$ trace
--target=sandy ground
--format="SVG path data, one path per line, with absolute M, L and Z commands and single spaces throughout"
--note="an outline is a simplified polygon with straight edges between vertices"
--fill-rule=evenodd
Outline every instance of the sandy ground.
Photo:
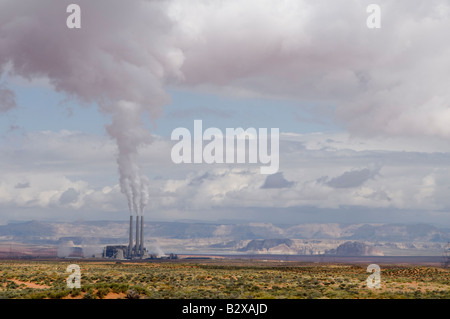
M 43 289 L 50 288 L 50 286 L 46 285 L 40 285 L 30 282 L 26 282 L 15 279 L 9 279 L 9 280 L 14 282 L 18 285 L 24 284 L 27 288 L 39 289 Z

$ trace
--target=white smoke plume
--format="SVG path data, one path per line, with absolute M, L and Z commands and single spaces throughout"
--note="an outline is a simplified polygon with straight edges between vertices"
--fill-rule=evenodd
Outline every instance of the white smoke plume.
M 58 247 L 57 252 L 57 256 L 60 257 L 68 257 L 73 253 L 73 249 L 75 246 L 73 242 L 74 241 L 68 241 L 61 243 Z
M 82 10 L 82 29 L 72 30 L 66 27 L 66 8 L 70 1 L 39 0 L 0 0 L 0 77 L 7 68 L 10 75 L 31 79 L 35 77 L 47 77 L 56 90 L 63 92 L 83 103 L 96 103 L 100 111 L 111 119 L 111 123 L 106 127 L 108 133 L 117 143 L 118 150 L 117 159 L 121 190 L 127 196 L 130 213 L 141 214 L 149 199 L 148 188 L 148 179 L 142 175 L 138 163 L 138 155 L 139 149 L 151 142 L 151 135 L 143 124 L 143 116 L 154 118 L 160 114 L 162 105 L 168 102 L 168 96 L 164 89 L 164 81 L 169 78 L 177 79 L 180 75 L 178 69 L 182 62 L 182 54 L 171 45 L 168 34 L 172 25 L 165 12 L 166 3 L 159 1 L 134 1 L 125 3 L 120 0 L 97 1 L 83 0 L 77 1 Z M 0 112 L 6 111 L 16 106 L 13 92 L 0 85 Z
M 155 240 L 145 244 L 147 245 L 144 246 L 148 247 L 148 250 L 150 254 L 153 254 L 159 257 L 167 256 L 156 240 Z
M 108 132 L 116 141 L 118 146 L 118 155 L 117 159 L 120 178 L 121 191 L 127 196 L 130 213 L 141 214 L 148 201 L 149 196 L 148 191 L 148 178 L 141 174 L 137 159 L 139 148 L 151 142 L 151 137 L 150 132 L 143 127 L 141 116 L 143 111 L 140 110 L 140 106 L 134 103 L 125 101 L 118 101 L 115 106 L 116 113 L 113 114 L 112 123 L 106 127 Z

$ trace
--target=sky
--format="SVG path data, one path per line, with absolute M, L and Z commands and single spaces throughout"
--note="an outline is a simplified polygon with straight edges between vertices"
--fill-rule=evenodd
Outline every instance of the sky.
M 128 220 L 128 214 L 143 214 L 147 220 L 181 221 L 296 223 L 429 223 L 450 228 L 450 41 L 446 35 L 450 27 L 450 3 L 445 0 L 421 1 L 417 0 L 375 1 L 353 0 L 319 1 L 297 0 L 214 0 L 120 1 L 0 0 L 0 222 L 23 220 Z M 173 129 L 184 127 L 194 132 L 194 120 L 202 120 L 204 128 L 279 128 L 279 170 L 272 175 L 261 174 L 259 163 L 174 164 L 171 157 Z M 66 8 L 72 2 L 81 7 L 81 29 L 68 29 Z M 367 27 L 367 5 L 377 3 L 381 9 L 381 27 L 372 29 Z

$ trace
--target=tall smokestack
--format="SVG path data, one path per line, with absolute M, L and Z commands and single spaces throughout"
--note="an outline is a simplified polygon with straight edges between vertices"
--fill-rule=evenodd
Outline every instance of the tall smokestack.
M 137 214 L 136 219 L 136 237 L 135 252 L 137 256 L 139 252 L 139 217 Z
M 133 241 L 133 217 L 134 216 L 130 215 L 130 219 L 129 236 L 129 240 L 128 253 L 128 257 L 130 258 L 132 257 Z
M 140 253 L 141 257 L 143 256 L 144 252 L 144 238 L 143 231 L 144 233 L 143 224 L 143 215 L 141 215 L 140 236 Z

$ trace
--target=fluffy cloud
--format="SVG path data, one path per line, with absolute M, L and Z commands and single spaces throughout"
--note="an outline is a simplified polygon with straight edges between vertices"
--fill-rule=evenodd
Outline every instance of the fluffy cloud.
M 262 187 L 260 188 L 288 188 L 292 186 L 294 182 L 290 182 L 285 179 L 282 172 L 279 172 L 268 176 L 267 177 Z
M 30 186 L 29 182 L 24 182 L 26 183 L 17 183 L 14 188 L 18 189 L 22 189 L 29 188 Z
M 372 171 L 368 168 L 364 168 L 364 169 L 345 172 L 341 175 L 330 180 L 326 182 L 327 185 L 334 188 L 350 188 L 359 187 L 363 185 L 367 181 L 375 176 L 377 172 Z
M 450 201 L 445 191 L 450 185 L 449 154 L 443 153 L 406 152 L 400 150 L 381 151 L 376 143 L 371 148 L 370 141 L 366 139 L 366 150 L 348 136 L 322 134 L 320 138 L 316 135 L 283 134 L 280 143 L 280 157 L 283 171 L 270 176 L 260 175 L 258 164 L 201 164 L 197 165 L 173 164 L 170 160 L 170 149 L 173 142 L 157 136 L 152 137 L 156 141 L 142 152 L 143 171 L 150 179 L 150 199 L 145 215 L 158 219 L 194 218 L 201 219 L 219 219 L 229 215 L 229 210 L 241 218 L 248 215 L 248 208 L 263 212 L 268 209 L 337 210 L 343 207 L 361 207 L 374 209 L 447 211 L 450 207 Z M 124 218 L 127 210 L 126 200 L 120 191 L 114 168 L 114 143 L 106 138 L 65 131 L 57 133 L 31 133 L 14 146 L 2 145 L 0 193 L 0 207 L 21 216 L 30 210 L 41 211 L 43 216 L 78 216 L 86 218 Z M 53 145 L 58 149 L 63 144 L 68 144 L 74 155 L 55 152 L 53 156 L 45 156 L 39 145 L 49 145 L 49 155 Z M 316 141 L 308 145 L 305 141 Z M 425 214 L 421 221 L 427 221 Z
M 59 203 L 62 205 L 65 205 L 73 203 L 77 201 L 79 197 L 80 194 L 74 188 L 70 188 L 63 193 L 62 193 L 59 199 Z
M 450 4 L 445 0 L 422 1 L 418 0 L 378 1 L 382 8 L 382 29 L 372 30 L 366 27 L 366 8 L 370 1 L 281 1 L 238 0 L 222 1 L 134 1 L 126 6 L 120 1 L 78 1 L 83 10 L 83 27 L 73 33 L 64 26 L 65 1 L 22 1 L 2 0 L 1 7 L 0 67 L 11 65 L 10 73 L 30 78 L 47 77 L 54 88 L 82 100 L 98 102 L 102 111 L 116 115 L 115 104 L 104 102 L 124 100 L 137 104 L 140 111 L 157 117 L 168 98 L 164 85 L 181 85 L 188 88 L 199 87 L 216 92 L 242 94 L 267 95 L 304 101 L 324 102 L 336 106 L 336 119 L 354 133 L 376 135 L 428 135 L 448 138 L 450 134 L 448 127 L 450 98 L 448 88 L 450 62 L 448 58 L 449 44 L 440 35 L 450 28 Z M 3 90 L 2 99 L 8 101 L 6 108 L 12 108 L 11 92 Z
M 449 45 L 440 35 L 450 27 L 450 5 L 445 1 L 378 1 L 382 8 L 382 29 L 372 31 L 365 26 L 367 15 L 365 11 L 369 1 L 317 1 L 313 3 L 306 1 L 215 1 L 211 2 L 195 1 L 186 6 L 174 1 L 170 12 L 183 42 L 180 46 L 186 57 L 181 69 L 185 77 L 185 84 L 214 89 L 227 86 L 226 92 L 248 92 L 252 94 L 286 97 L 301 101 L 323 101 L 336 106 L 336 119 L 354 133 L 364 135 L 409 136 L 428 135 L 448 138 L 450 134 L 448 127 L 450 98 L 447 87 L 450 64 L 448 57 Z
M 336 143 L 336 136 L 322 135 L 321 149 L 308 149 L 303 142 L 308 136 L 289 134 L 286 139 L 282 138 L 280 146 L 280 156 L 284 171 L 268 177 L 259 174 L 257 168 L 250 165 L 202 165 L 198 166 L 182 165 L 175 166 L 181 171 L 185 172 L 177 177 L 164 178 L 152 181 L 151 193 L 153 194 L 151 204 L 152 211 L 164 208 L 172 210 L 200 211 L 213 210 L 217 207 L 238 209 L 254 207 L 264 208 L 311 207 L 330 209 L 338 209 L 342 207 L 363 207 L 401 209 L 449 209 L 450 202 L 438 193 L 448 184 L 444 176 L 449 176 L 448 154 L 393 151 L 382 151 L 376 147 L 372 151 L 367 139 L 368 150 L 352 150 L 353 141 L 349 137 L 346 145 L 341 135 L 340 150 L 333 147 Z M 288 182 L 283 176 L 289 176 Z M 435 176 L 440 176 L 438 182 Z M 367 166 L 361 169 L 361 165 Z M 336 176 L 331 178 L 325 176 Z
M 26 78 L 47 77 L 56 90 L 64 92 L 85 101 L 104 102 L 122 100 L 132 101 L 140 105 L 153 115 L 158 114 L 161 102 L 168 98 L 161 86 L 161 79 L 172 76 L 177 77 L 177 66 L 180 62 L 174 47 L 170 45 L 167 33 L 171 26 L 164 11 L 165 6 L 158 2 L 138 1 L 125 5 L 120 1 L 101 1 L 94 3 L 82 0 L 78 2 L 83 10 L 83 28 L 72 33 L 65 25 L 66 7 L 70 2 L 45 0 L 38 3 L 27 0 L 21 2 L 2 0 L 0 17 L 2 22 L 0 46 L 0 65 L 3 69 L 8 62 L 10 66 L 9 72 L 14 75 L 20 75 Z M 109 113 L 114 111 L 109 103 L 101 103 L 103 111 Z

